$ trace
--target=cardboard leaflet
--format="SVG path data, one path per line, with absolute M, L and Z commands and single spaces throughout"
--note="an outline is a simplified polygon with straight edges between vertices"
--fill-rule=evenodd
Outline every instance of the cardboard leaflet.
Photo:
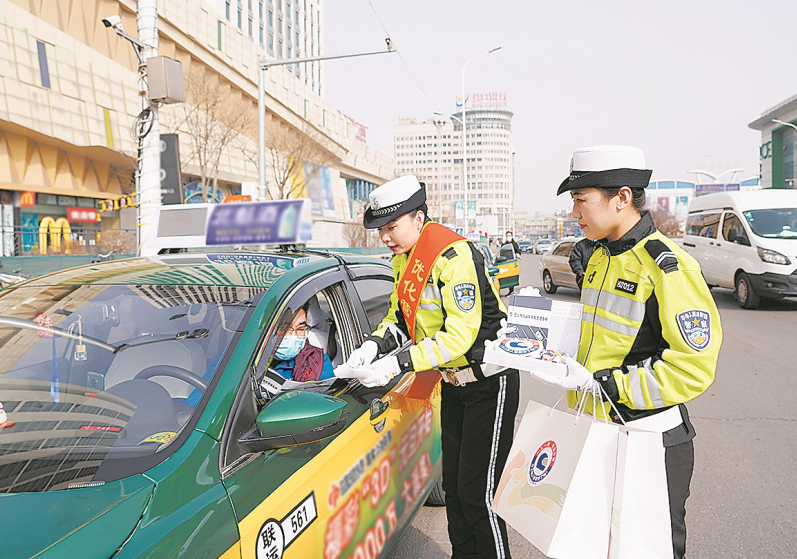
M 553 301 L 544 297 L 512 294 L 510 298 L 508 312 L 508 326 L 510 331 L 505 338 L 492 342 L 486 347 L 484 361 L 490 364 L 553 375 L 566 376 L 568 367 L 561 362 L 563 353 L 573 356 L 577 355 L 583 308 L 581 304 L 561 301 Z

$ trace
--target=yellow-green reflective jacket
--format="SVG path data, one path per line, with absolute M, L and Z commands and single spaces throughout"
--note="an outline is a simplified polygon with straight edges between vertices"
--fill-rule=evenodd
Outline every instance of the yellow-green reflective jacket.
M 623 238 L 611 243 L 600 243 L 590 259 L 585 274 L 581 301 L 584 306 L 578 360 L 597 377 L 626 420 L 637 419 L 690 400 L 703 393 L 713 383 L 722 337 L 719 313 L 696 260 L 655 229 L 649 213 L 645 212 L 640 221 Z M 575 407 L 577 394 L 571 391 L 568 395 L 569 404 Z M 592 412 L 591 400 L 585 410 Z
M 400 364 L 411 362 L 411 370 L 420 371 L 436 368 L 461 367 L 480 363 L 484 352 L 484 341 L 496 337 L 501 318 L 506 318 L 506 310 L 493 284 L 489 279 L 481 253 L 468 241 L 457 241 L 438 257 L 422 293 L 415 320 L 415 344 L 411 346 L 407 356 L 398 355 Z M 408 262 L 408 253 L 393 256 L 394 289 L 390 299 L 390 307 L 387 315 L 369 338 L 377 342 L 382 353 L 396 347 L 396 342 L 390 332 L 397 328 L 408 337 L 406 322 L 400 310 L 397 293 L 397 284 Z M 480 370 L 473 370 L 479 378 Z

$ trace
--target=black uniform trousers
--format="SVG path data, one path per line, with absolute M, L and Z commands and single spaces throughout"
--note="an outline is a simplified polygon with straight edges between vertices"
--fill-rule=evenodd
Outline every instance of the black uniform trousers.
M 668 485 L 674 559 L 684 559 L 686 548 L 685 503 L 690 493 L 689 489 L 693 471 L 694 457 L 693 440 L 665 448 L 665 463 Z
M 512 444 L 515 419 L 519 403 L 519 375 L 517 371 L 505 375 L 495 376 L 461 386 L 456 386 L 443 382 L 441 412 L 443 475 L 443 488 L 445 492 L 449 536 L 452 546 L 452 559 L 489 558 L 510 559 L 510 555 L 505 524 L 491 509 L 491 504 Z

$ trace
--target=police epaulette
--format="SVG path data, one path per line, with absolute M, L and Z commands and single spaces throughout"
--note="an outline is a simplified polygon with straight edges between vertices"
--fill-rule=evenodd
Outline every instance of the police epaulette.
M 645 243 L 644 247 L 660 268 L 666 273 L 678 270 L 678 261 L 675 255 L 663 241 L 656 239 L 652 239 Z
M 456 251 L 454 247 L 450 247 L 449 249 L 445 251 L 442 255 L 448 259 L 452 259 L 457 255 Z

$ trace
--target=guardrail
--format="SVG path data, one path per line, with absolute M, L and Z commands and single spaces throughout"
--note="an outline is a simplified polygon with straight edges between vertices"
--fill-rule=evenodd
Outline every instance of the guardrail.
M 49 221 L 45 219 L 38 228 L 30 226 L 14 227 L 3 227 L 0 236 L 0 256 L 5 257 L 43 256 L 50 255 L 86 255 L 114 253 L 136 253 L 136 230 L 100 228 L 95 226 L 73 227 L 65 219 L 53 220 L 49 217 Z

